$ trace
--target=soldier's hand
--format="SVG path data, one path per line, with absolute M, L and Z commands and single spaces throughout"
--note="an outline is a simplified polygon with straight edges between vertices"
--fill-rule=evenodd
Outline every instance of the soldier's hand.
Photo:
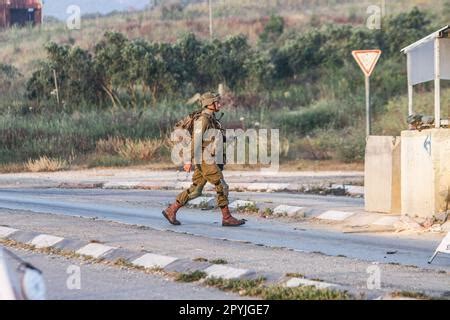
M 189 173 L 192 169 L 192 164 L 188 163 L 190 164 L 185 164 L 183 168 L 185 172 Z

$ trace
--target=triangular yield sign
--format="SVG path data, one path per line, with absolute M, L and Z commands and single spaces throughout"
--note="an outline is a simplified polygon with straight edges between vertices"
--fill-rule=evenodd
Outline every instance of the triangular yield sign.
M 354 57 L 361 69 L 368 78 L 372 73 L 381 55 L 382 51 L 380 50 L 358 50 L 352 52 L 353 57 Z
M 443 253 L 450 254 L 450 232 L 448 232 L 448 233 L 436 250 L 434 254 L 428 263 L 431 264 L 434 259 L 437 255 L 439 253 Z

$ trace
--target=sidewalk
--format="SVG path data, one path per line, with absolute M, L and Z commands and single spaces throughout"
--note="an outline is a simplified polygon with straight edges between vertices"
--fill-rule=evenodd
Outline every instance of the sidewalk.
M 89 188 L 122 189 L 169 190 L 180 190 L 189 186 L 192 178 L 192 173 L 188 174 L 180 171 L 152 171 L 141 169 L 90 169 L 92 170 L 64 171 L 49 173 L 28 173 L 0 174 L 0 188 L 7 188 L 17 187 L 26 188 Z M 282 172 L 240 171 L 224 171 L 224 176 L 232 191 L 279 192 L 283 191 L 296 192 L 321 192 L 326 193 L 333 189 L 340 189 L 344 186 L 349 193 L 361 196 L 364 192 L 362 187 L 358 187 L 363 184 L 364 172 L 327 171 L 321 172 Z M 213 190 L 213 186 L 207 185 L 205 191 Z

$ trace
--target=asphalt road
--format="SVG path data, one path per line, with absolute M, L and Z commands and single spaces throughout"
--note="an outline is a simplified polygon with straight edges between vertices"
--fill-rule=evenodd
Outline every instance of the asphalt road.
M 48 300 L 228 300 L 241 299 L 238 295 L 230 294 L 219 290 L 186 283 L 178 283 L 156 275 L 151 275 L 132 270 L 122 270 L 116 267 L 111 267 L 99 264 L 88 264 L 72 259 L 68 259 L 57 256 L 50 256 L 23 251 L 8 249 L 43 272 Z M 9 261 L 13 261 L 11 257 L 5 255 Z
M 19 210 L 28 210 L 39 213 L 48 213 L 95 218 L 129 224 L 135 224 L 149 227 L 153 229 L 193 235 L 214 239 L 225 239 L 270 247 L 285 248 L 301 252 L 319 252 L 331 256 L 344 256 L 364 261 L 390 263 L 450 271 L 450 257 L 442 255 L 431 267 L 426 262 L 439 243 L 439 240 L 417 239 L 371 235 L 344 234 L 340 232 L 314 228 L 296 229 L 291 224 L 251 217 L 245 217 L 250 221 L 242 228 L 220 228 L 220 215 L 215 212 L 190 209 L 184 209 L 179 217 L 184 225 L 177 227 L 171 226 L 161 217 L 161 211 L 169 201 L 173 200 L 175 193 L 168 191 L 130 191 L 96 190 L 38 189 L 0 190 L 0 208 Z M 271 199 L 283 198 L 292 201 L 318 204 L 325 202 L 327 206 L 331 205 L 358 208 L 361 204 L 361 199 L 281 194 L 270 194 Z M 246 194 L 238 194 L 242 198 Z M 396 252 L 388 255 L 387 252 Z

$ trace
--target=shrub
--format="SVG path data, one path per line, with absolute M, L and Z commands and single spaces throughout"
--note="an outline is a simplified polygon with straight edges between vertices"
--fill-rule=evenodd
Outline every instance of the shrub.
M 18 69 L 15 67 L 11 65 L 0 63 L 0 94 L 4 94 L 8 92 L 10 90 L 14 83 L 14 81 L 22 76 Z
M 130 165 L 132 163 L 127 159 L 125 159 L 120 156 L 114 155 L 94 155 L 94 156 L 90 158 L 87 162 L 87 164 L 89 168 L 98 167 L 121 167 Z
M 338 118 L 336 102 L 322 101 L 310 107 L 304 108 L 294 111 L 290 111 L 284 110 L 278 113 L 275 119 L 275 122 L 278 128 L 282 130 L 284 134 L 292 136 L 293 135 L 304 135 L 318 128 L 324 128 L 335 122 Z
M 361 130 L 350 129 L 341 136 L 336 147 L 337 158 L 345 163 L 359 161 L 364 161 L 365 152 L 366 138 L 365 133 Z
M 265 43 L 269 42 L 273 43 L 277 41 L 279 37 L 283 34 L 284 30 L 284 21 L 283 17 L 279 16 L 271 15 L 271 16 L 268 22 L 264 28 L 264 31 L 260 34 L 259 38 L 260 42 Z

